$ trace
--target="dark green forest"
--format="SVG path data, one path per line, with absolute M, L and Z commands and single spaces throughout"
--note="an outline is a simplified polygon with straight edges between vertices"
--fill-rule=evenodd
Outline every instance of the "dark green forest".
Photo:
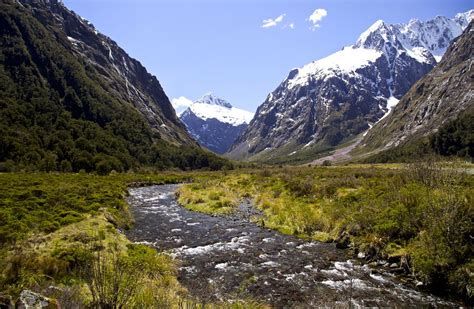
M 30 170 L 76 172 L 83 170 L 87 172 L 95 171 L 105 174 L 113 170 L 120 172 L 143 167 L 191 169 L 205 168 L 214 170 L 232 166 L 229 162 L 194 146 L 174 145 L 163 140 L 151 128 L 135 108 L 128 102 L 124 102 L 114 97 L 101 87 L 104 83 L 93 66 L 77 58 L 66 47 L 68 43 L 64 34 L 58 30 L 47 28 L 24 10 L 20 10 L 17 4 L 0 3 L 0 171 Z
M 474 157 L 474 108 L 470 108 L 463 112 L 456 118 L 445 123 L 437 132 L 425 137 L 418 138 L 393 148 L 383 151 L 364 160 L 367 163 L 409 162 L 417 161 L 422 157 L 437 155 L 445 157 L 459 157 L 472 161 Z

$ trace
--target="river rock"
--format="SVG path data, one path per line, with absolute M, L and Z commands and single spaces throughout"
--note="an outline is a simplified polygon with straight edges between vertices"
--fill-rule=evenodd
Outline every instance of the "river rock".
M 336 241 L 336 248 L 342 249 L 346 249 L 349 247 L 350 243 L 350 236 L 345 232 L 343 232 L 338 238 Z
M 23 290 L 20 295 L 19 300 L 17 304 L 17 308 L 22 309 L 39 309 L 46 308 L 50 309 L 57 308 L 61 308 L 57 304 L 57 302 L 31 290 Z
M 1 309 L 6 308 L 4 309 L 10 308 L 14 308 L 12 298 L 9 296 L 0 296 L 0 307 Z
M 377 263 L 378 266 L 385 266 L 387 263 L 387 261 L 385 260 L 378 260 Z

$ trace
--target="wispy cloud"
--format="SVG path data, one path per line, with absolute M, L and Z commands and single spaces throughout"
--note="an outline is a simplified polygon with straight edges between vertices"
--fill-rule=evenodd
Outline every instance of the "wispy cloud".
M 321 8 L 318 8 L 309 16 L 308 21 L 312 24 L 310 28 L 313 31 L 320 27 L 320 22 L 321 22 L 323 18 L 327 16 L 327 10 Z
M 183 96 L 182 96 L 178 98 L 173 98 L 171 102 L 177 114 L 179 115 L 186 109 L 193 104 L 193 101 Z
M 274 19 L 266 19 L 262 21 L 262 23 L 261 27 L 264 28 L 270 28 L 276 26 L 283 21 L 283 20 L 286 15 L 287 14 L 281 14 L 281 15 L 277 17 Z
M 282 28 L 284 29 L 288 29 L 288 28 L 293 30 L 295 27 L 295 26 L 294 22 L 288 22 L 290 23 L 286 23 Z

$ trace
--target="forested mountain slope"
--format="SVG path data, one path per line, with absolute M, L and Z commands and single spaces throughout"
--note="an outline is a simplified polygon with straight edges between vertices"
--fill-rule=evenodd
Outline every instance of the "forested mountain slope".
M 2 170 L 19 169 L 62 170 L 67 171 L 115 170 L 119 171 L 141 166 L 194 168 L 221 165 L 223 161 L 199 149 L 196 142 L 188 135 L 183 125 L 178 119 L 167 97 L 156 78 L 147 72 L 139 62 L 131 58 L 110 39 L 96 31 L 92 25 L 67 9 L 61 2 L 36 0 L 10 1 L 0 2 L 0 128 L 0 160 Z

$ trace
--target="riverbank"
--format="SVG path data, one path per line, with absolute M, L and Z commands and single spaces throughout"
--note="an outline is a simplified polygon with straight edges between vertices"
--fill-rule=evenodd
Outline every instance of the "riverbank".
M 0 267 L 0 304 L 12 306 L 20 300 L 20 294 L 32 296 L 34 292 L 49 300 L 53 307 L 59 304 L 64 308 L 73 307 L 80 308 L 121 304 L 129 308 L 194 306 L 195 302 L 177 280 L 177 264 L 172 258 L 146 246 L 132 243 L 123 235 L 134 223 L 125 199 L 130 187 L 158 184 L 186 182 L 195 177 L 195 173 L 175 173 L 169 172 L 156 175 L 118 174 L 103 176 L 88 174 L 6 173 L 0 174 Z M 227 308 L 231 305 L 217 303 L 216 308 Z M 237 309 L 241 304 L 233 304 Z
M 161 290 L 158 294 L 136 287 L 134 301 L 163 301 L 178 305 L 194 301 L 179 282 L 180 271 L 175 261 L 144 246 L 133 244 L 122 234 L 134 224 L 126 200 L 128 188 L 170 183 L 186 183 L 179 192 L 179 202 L 194 210 L 215 214 L 228 214 L 234 212 L 242 199 L 252 202 L 260 213 L 244 212 L 241 216 L 253 218 L 257 224 L 305 240 L 338 241 L 341 247 L 350 247 L 368 263 L 385 260 L 402 270 L 402 257 L 406 257 L 415 280 L 425 283 L 425 288 L 434 288 L 440 281 L 431 281 L 431 276 L 438 275 L 443 289 L 448 282 L 449 291 L 472 291 L 472 244 L 469 236 L 472 230 L 473 177 L 457 172 L 453 174 L 420 168 L 407 175 L 398 167 L 343 166 L 327 168 L 281 168 L 219 172 L 169 172 L 158 174 L 114 174 L 103 176 L 82 173 L 76 174 L 52 173 L 0 173 L 0 302 L 16 301 L 22 291 L 29 289 L 65 302 L 80 302 L 84 304 L 98 301 L 92 296 L 90 270 L 83 265 L 112 265 L 124 267 L 125 274 L 141 285 L 145 282 L 155 282 L 152 286 Z M 158 267 L 157 271 L 139 272 L 143 277 L 133 277 L 137 268 L 145 269 L 151 260 Z M 80 300 L 68 298 L 67 295 L 80 295 Z M 115 273 L 114 268 L 107 268 L 109 273 Z M 264 306 L 259 303 L 249 302 L 254 306 Z
M 410 165 L 382 166 L 353 166 L 285 168 L 277 168 L 227 174 L 219 178 L 209 178 L 181 187 L 178 193 L 180 203 L 189 209 L 210 214 L 231 213 L 239 204 L 242 198 L 251 198 L 254 204 L 264 215 L 256 223 L 289 235 L 326 242 L 336 242 L 340 248 L 347 248 L 366 262 L 385 265 L 397 273 L 406 276 L 407 280 L 427 290 L 447 296 L 457 295 L 471 301 L 473 296 L 472 270 L 474 266 L 472 236 L 474 228 L 474 177 L 457 168 L 444 164 L 429 162 Z
M 420 291 L 401 282 L 393 273 L 381 266 L 371 267 L 359 260 L 350 259 L 346 250 L 336 248 L 335 244 L 317 242 L 283 234 L 263 227 L 249 221 L 249 217 L 259 218 L 259 213 L 248 210 L 248 205 L 240 205 L 236 213 L 224 215 L 208 215 L 188 210 L 179 205 L 175 200 L 174 193 L 178 186 L 170 185 L 137 188 L 130 190 L 129 202 L 136 221 L 135 227 L 126 233 L 131 240 L 165 251 L 180 261 L 178 278 L 191 294 L 202 302 L 233 301 L 250 298 L 269 304 L 276 308 L 303 308 L 348 306 L 383 307 L 411 306 L 416 307 L 437 306 L 456 307 L 456 304 Z

